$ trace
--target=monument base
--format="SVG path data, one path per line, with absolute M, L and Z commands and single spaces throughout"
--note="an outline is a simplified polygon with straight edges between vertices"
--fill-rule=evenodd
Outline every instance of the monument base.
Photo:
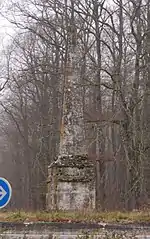
M 56 161 L 54 161 L 52 165 L 49 166 L 48 171 L 48 179 L 47 184 L 48 182 L 47 205 L 47 210 L 82 210 L 86 209 L 90 210 L 95 209 L 95 170 L 94 163 L 88 159 L 88 155 L 66 155 L 62 156 L 59 156 Z

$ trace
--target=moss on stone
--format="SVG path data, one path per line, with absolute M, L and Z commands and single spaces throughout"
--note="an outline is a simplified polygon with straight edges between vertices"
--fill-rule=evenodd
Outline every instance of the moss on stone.
M 69 155 L 59 156 L 53 163 L 50 167 L 76 167 L 81 168 L 94 166 L 93 162 L 90 159 L 89 161 L 88 155 L 84 154 L 86 155 Z

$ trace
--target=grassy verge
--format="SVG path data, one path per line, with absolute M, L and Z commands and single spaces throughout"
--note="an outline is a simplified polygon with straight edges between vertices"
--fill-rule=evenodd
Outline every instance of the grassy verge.
M 98 222 L 121 223 L 131 223 L 146 222 L 144 223 L 150 222 L 150 211 L 144 212 L 141 211 L 137 212 L 98 212 L 66 212 L 62 211 L 54 212 L 28 212 L 20 211 L 10 212 L 6 212 L 0 211 L 0 221 L 17 222 L 37 222 L 41 221 L 48 222 L 87 222 L 91 223 Z

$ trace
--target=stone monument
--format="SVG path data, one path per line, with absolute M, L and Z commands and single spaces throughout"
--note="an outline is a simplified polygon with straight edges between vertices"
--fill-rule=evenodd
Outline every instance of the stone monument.
M 85 143 L 85 134 L 83 114 L 83 109 L 82 88 L 77 68 L 78 62 L 77 49 L 75 38 L 75 28 L 73 23 L 75 19 L 72 19 L 72 24 L 70 27 L 69 37 L 68 42 L 69 46 L 68 55 L 68 60 L 67 65 L 65 69 L 65 83 L 63 101 L 63 113 L 61 127 L 61 134 L 59 155 L 57 159 L 49 166 L 48 171 L 48 179 L 47 208 L 49 210 L 69 210 L 80 209 L 78 210 L 87 209 L 95 209 L 95 171 L 93 162 L 88 159 L 87 151 Z

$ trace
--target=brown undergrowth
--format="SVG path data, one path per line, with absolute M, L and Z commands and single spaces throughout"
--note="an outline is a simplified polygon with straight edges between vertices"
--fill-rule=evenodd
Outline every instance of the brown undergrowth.
M 26 212 L 21 210 L 19 211 L 12 211 L 14 212 L 6 211 L 0 211 L 0 221 L 17 222 L 78 222 L 97 223 L 101 222 L 108 223 L 142 223 L 140 222 L 146 223 L 150 222 L 150 211 L 143 211 L 123 212 L 118 212 L 120 211 L 112 212 L 97 212 L 91 211 L 93 212 L 79 211 L 81 212 L 75 211 L 68 212 L 64 211 L 60 211 L 46 212 L 42 211 L 34 212 Z

